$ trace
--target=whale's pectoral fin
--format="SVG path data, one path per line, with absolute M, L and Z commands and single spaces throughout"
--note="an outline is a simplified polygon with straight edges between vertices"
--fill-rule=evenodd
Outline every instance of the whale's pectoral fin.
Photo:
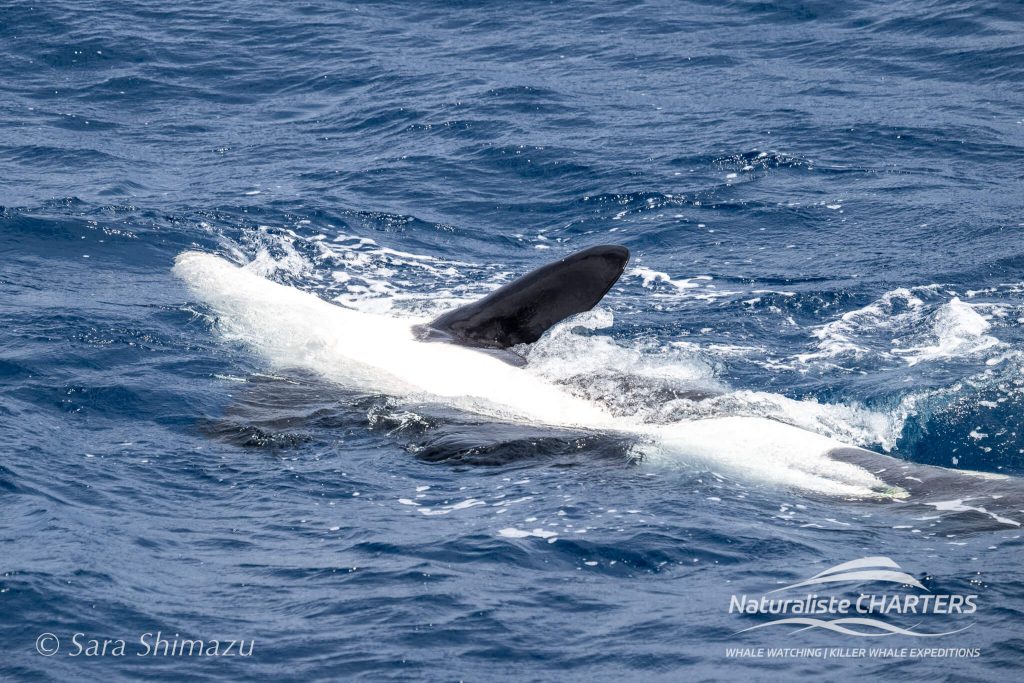
M 502 287 L 480 300 L 445 313 L 427 325 L 416 326 L 416 335 L 424 341 L 447 341 L 474 347 L 504 349 L 523 343 L 534 343 L 548 329 L 569 316 L 592 309 L 603 297 L 620 277 L 629 258 L 629 252 L 624 246 L 604 245 L 589 248 L 537 269 Z

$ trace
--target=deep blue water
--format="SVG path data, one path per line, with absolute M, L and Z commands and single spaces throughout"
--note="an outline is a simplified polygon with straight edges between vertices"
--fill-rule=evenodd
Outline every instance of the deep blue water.
M 195 248 L 258 265 L 272 279 L 351 306 L 402 313 L 440 310 L 576 248 L 613 241 L 633 251 L 631 267 L 603 304 L 616 354 L 549 357 L 564 383 L 644 415 L 660 409 L 768 416 L 914 462 L 1024 476 L 1024 13 L 1018 3 L 982 2 L 290 3 L 4 2 L 0 9 L 0 677 L 6 680 L 222 679 L 271 680 L 584 680 L 845 679 L 854 675 L 911 680 L 1015 680 L 1024 661 L 1024 546 L 1014 525 L 975 525 L 712 474 L 702 467 L 659 468 L 628 458 L 629 445 L 601 435 L 517 434 L 455 414 L 421 414 L 385 394 L 344 392 L 306 371 L 272 368 L 246 344 L 220 336 L 210 313 L 170 272 L 176 255 Z M 939 639 L 857 638 L 819 631 L 735 633 L 751 623 L 727 610 L 733 592 L 761 593 L 850 559 L 886 555 L 936 593 L 978 593 L 979 608 L 968 631 Z M 72 635 L 133 641 L 158 629 L 166 636 L 255 640 L 247 658 L 70 657 Z M 860 647 L 864 642 L 980 649 L 978 658 L 751 659 L 725 656 L 731 646 Z M 673 367 L 727 392 L 703 408 L 672 401 Z M 63 650 L 48 659 L 35 652 L 36 637 L 57 634 Z M 923 630 L 944 631 L 950 623 L 922 618 Z

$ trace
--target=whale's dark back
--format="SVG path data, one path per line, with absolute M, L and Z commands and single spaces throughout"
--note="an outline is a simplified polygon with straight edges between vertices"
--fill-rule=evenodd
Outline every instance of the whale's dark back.
M 506 349 L 518 344 L 535 342 L 552 326 L 569 316 L 589 310 L 598 303 L 620 277 L 629 258 L 629 252 L 625 247 L 614 245 L 600 245 L 583 250 L 541 267 L 502 287 L 480 300 L 445 313 L 427 325 L 418 327 L 416 331 L 421 339 L 445 341 L 481 348 Z

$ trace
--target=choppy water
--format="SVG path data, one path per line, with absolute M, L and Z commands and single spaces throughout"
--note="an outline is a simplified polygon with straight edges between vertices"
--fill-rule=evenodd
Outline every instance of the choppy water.
M 634 253 L 630 268 L 596 313 L 531 350 L 532 371 L 638 420 L 671 421 L 711 415 L 767 416 L 917 463 L 1024 476 L 1024 332 L 1024 17 L 1015 3 L 463 3 L 207 3 L 5 3 L 0 10 L 0 409 L 0 675 L 6 679 L 208 679 L 639 680 L 844 678 L 854 675 L 953 680 L 1012 680 L 1024 660 L 1021 531 L 1012 525 L 979 525 L 957 508 L 925 515 L 729 477 L 682 459 L 676 468 L 636 460 L 632 445 L 613 436 L 533 429 L 336 387 L 315 372 L 271 366 L 243 340 L 223 337 L 212 314 L 170 271 L 178 253 L 196 249 L 220 254 L 276 281 L 366 311 L 425 316 L 480 295 L 527 269 L 593 243 L 622 243 Z M 737 635 L 753 621 L 727 611 L 732 593 L 760 594 L 850 559 L 888 556 L 935 593 L 977 593 L 972 619 L 920 619 L 921 630 L 970 629 L 941 639 L 864 638 L 776 627 Z M 156 630 L 193 638 L 254 639 L 253 656 L 233 659 L 70 657 L 72 634 L 131 641 Z M 921 646 L 981 649 L 972 658 L 762 659 L 727 657 L 730 646 Z M 38 656 L 34 639 L 47 631 L 63 641 L 57 657 Z M 694 389 L 726 390 L 709 402 L 679 399 Z

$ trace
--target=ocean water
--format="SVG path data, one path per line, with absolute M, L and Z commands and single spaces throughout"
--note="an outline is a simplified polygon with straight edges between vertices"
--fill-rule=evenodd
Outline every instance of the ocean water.
M 697 418 L 764 417 L 912 463 L 1000 475 L 1011 490 L 1024 476 L 1024 12 L 1012 2 L 603 2 L 585 3 L 97 2 L 2 3 L 0 8 L 0 678 L 7 680 L 841 680 L 859 676 L 913 680 L 1016 680 L 1024 660 L 1023 501 L 997 514 L 971 502 L 970 474 L 928 509 L 779 483 L 754 447 L 742 475 L 684 451 L 654 456 L 648 442 L 618 432 L 503 419 L 395 390 L 384 374 L 345 383 L 346 363 L 285 337 L 259 295 L 243 298 L 252 327 L 239 327 L 174 266 L 181 253 L 207 252 L 272 281 L 358 313 L 420 320 L 481 296 L 525 271 L 595 243 L 625 244 L 633 254 L 624 276 L 596 310 L 559 327 L 528 350 L 527 376 L 636 425 L 685 426 Z M 817 595 L 975 595 L 973 613 L 883 615 L 902 629 L 945 636 L 778 625 L 730 610 L 732 595 L 755 598 L 859 558 L 889 558 L 907 579 L 817 586 Z M 144 652 L 159 631 L 164 639 L 244 640 L 252 654 L 233 657 Z M 856 649 L 931 649 L 885 656 Z M 734 650 L 796 648 L 783 656 Z

